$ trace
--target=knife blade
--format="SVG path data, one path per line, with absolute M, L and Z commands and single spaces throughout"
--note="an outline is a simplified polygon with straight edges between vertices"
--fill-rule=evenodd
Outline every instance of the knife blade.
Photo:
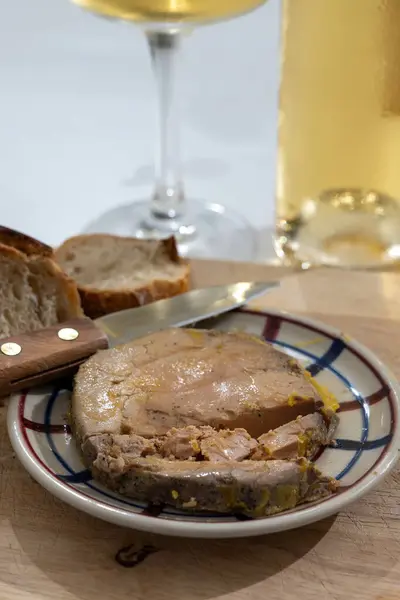
M 274 281 L 269 283 L 255 282 L 241 282 L 195 290 L 167 299 L 157 301 L 147 305 L 110 314 L 93 321 L 86 317 L 76 319 L 37 331 L 10 337 L 0 341 L 0 396 L 8 394 L 35 385 L 44 383 L 73 374 L 84 361 L 98 350 L 114 346 L 162 329 L 192 325 L 206 319 L 218 316 L 241 306 L 278 286 L 280 282 Z
M 263 283 L 259 282 L 239 282 L 234 284 L 217 286 L 195 290 L 177 296 L 152 303 L 139 308 L 125 310 L 107 315 L 96 320 L 96 324 L 107 334 L 111 346 L 119 345 L 152 332 L 170 327 L 181 327 L 191 325 L 203 320 L 217 316 L 241 306 L 278 286 L 278 282 Z

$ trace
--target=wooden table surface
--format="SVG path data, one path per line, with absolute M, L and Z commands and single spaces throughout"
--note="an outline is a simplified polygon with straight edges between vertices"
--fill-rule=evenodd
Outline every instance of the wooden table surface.
M 165 538 L 124 529 L 92 518 L 55 499 L 30 478 L 14 457 L 7 436 L 5 424 L 6 408 L 0 410 L 0 600 L 207 600 L 213 598 L 228 600 L 350 600 L 400 600 L 400 470 L 395 471 L 379 489 L 337 516 L 299 530 L 250 539 L 211 541 Z M 257 307 L 276 307 L 312 315 L 354 336 L 374 350 L 400 378 L 400 275 L 393 273 L 376 274 L 318 270 L 300 274 L 290 274 L 283 269 L 243 264 L 205 263 L 195 263 L 194 281 L 198 285 L 248 279 L 266 279 L 283 276 L 282 287 L 257 302 Z M 158 550 L 134 567 L 134 555 L 146 543 Z M 130 568 L 125 568 L 115 561 L 116 552 L 130 545 Z

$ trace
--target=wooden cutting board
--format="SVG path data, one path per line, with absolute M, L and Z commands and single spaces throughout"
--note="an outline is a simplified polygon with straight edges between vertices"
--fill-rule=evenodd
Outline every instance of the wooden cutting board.
M 229 600 L 349 600 L 400 600 L 400 470 L 395 471 L 379 489 L 337 516 L 299 530 L 258 538 L 222 541 L 183 540 L 143 534 L 102 522 L 77 511 L 54 498 L 33 481 L 14 457 L 6 433 L 6 411 L 4 407 L 0 412 L 0 600 L 208 600 L 214 597 Z M 390 273 L 380 274 L 319 270 L 294 275 L 284 269 L 255 265 L 201 262 L 195 261 L 193 281 L 199 286 L 230 281 L 284 277 L 281 288 L 257 301 L 255 307 L 275 307 L 314 316 L 352 335 L 375 351 L 400 378 L 400 275 Z M 115 559 L 117 553 L 129 566 L 123 567 Z M 155 552 L 143 551 L 144 546 Z

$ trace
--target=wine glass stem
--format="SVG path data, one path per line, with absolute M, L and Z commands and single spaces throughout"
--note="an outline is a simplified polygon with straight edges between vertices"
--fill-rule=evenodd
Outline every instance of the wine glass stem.
M 179 148 L 179 131 L 178 98 L 176 82 L 178 56 L 180 49 L 181 37 L 179 33 L 149 32 L 147 37 L 151 54 L 152 64 L 157 88 L 159 141 L 156 155 L 155 170 L 156 181 L 150 209 L 153 218 L 161 220 L 175 219 L 180 217 L 184 211 L 184 194 L 180 171 Z

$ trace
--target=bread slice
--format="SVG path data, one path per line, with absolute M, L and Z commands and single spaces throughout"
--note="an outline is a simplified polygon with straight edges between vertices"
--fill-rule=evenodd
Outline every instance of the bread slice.
M 161 299 L 177 295 L 188 290 L 190 270 L 188 263 L 181 260 L 178 254 L 174 237 L 163 240 L 145 240 L 105 234 L 87 234 L 69 238 L 55 252 L 56 259 L 63 270 L 77 282 L 85 314 L 93 319 L 109 313 L 142 305 Z
M 11 229 L 4 226 L 0 226 L 0 243 L 10 246 L 20 251 L 29 256 L 34 255 L 38 255 L 45 257 L 54 258 L 54 253 L 53 248 L 36 239 L 31 237 L 16 230 Z
M 53 253 L 50 247 L 21 233 L 0 226 L 0 338 L 8 337 L 13 335 L 46 327 L 75 317 L 82 316 L 79 294 L 75 282 L 66 276 L 52 258 Z

